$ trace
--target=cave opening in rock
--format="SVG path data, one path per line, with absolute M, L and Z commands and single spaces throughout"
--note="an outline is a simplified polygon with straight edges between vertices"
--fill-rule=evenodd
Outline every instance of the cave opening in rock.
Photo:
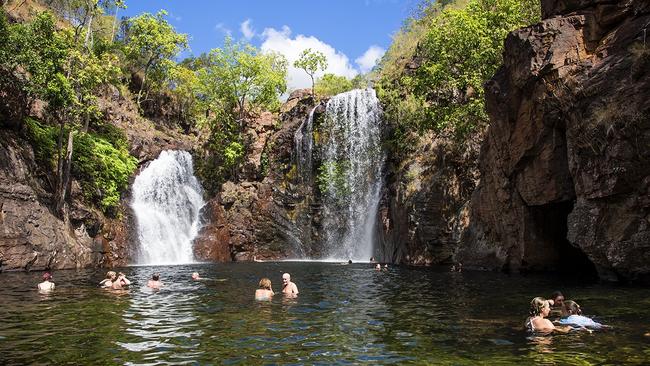
M 598 278 L 596 267 L 582 250 L 572 245 L 567 239 L 568 225 L 568 216 L 573 208 L 574 201 L 566 201 L 557 203 L 529 207 L 533 222 L 533 230 L 537 245 L 537 253 L 533 252 L 533 257 L 538 260 L 527 260 L 537 264 L 537 268 L 530 269 L 549 270 L 564 274 L 577 275 L 586 279 L 594 279 Z

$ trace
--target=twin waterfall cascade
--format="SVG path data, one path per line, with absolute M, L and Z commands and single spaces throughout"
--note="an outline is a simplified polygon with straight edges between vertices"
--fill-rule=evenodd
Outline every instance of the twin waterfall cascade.
M 381 112 L 379 102 L 373 89 L 359 89 L 334 96 L 328 101 L 322 128 L 324 139 L 321 148 L 322 161 L 319 170 L 319 185 L 324 196 L 322 214 L 325 239 L 323 254 L 325 258 L 336 260 L 368 261 L 373 254 L 374 236 L 378 208 L 383 181 L 383 170 L 385 155 L 382 144 Z
M 137 221 L 138 236 L 140 247 L 137 263 L 154 265 L 190 263 L 194 261 L 192 243 L 200 228 L 199 212 L 204 204 L 202 189 L 197 179 L 194 175 L 192 157 L 187 151 L 163 151 L 158 158 L 150 163 L 136 178 L 132 188 L 132 201 L 131 206 L 135 214 Z

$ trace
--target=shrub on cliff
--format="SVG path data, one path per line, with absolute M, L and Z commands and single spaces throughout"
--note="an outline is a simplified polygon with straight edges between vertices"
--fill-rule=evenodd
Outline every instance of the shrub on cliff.
M 450 4 L 446 7 L 435 3 L 429 6 L 423 17 L 409 22 L 398 36 L 380 64 L 379 79 L 377 83 L 378 94 L 384 105 L 388 120 L 395 123 L 399 132 L 435 130 L 451 130 L 455 136 L 461 139 L 476 128 L 486 125 L 488 121 L 484 108 L 484 94 L 483 85 L 494 73 L 501 64 L 504 40 L 507 33 L 517 28 L 537 22 L 540 17 L 540 0 L 470 0 L 465 7 Z
M 120 194 L 127 188 L 129 178 L 137 166 L 137 159 L 129 155 L 124 134 L 121 130 L 109 125 L 101 127 L 102 134 L 78 132 L 74 140 L 72 174 L 80 183 L 84 197 L 89 203 L 94 203 L 105 213 L 115 216 L 119 204 Z M 56 127 L 47 126 L 31 118 L 25 120 L 26 133 L 33 146 L 36 160 L 43 169 L 39 175 L 49 182 L 51 173 L 56 167 L 57 145 L 58 132 Z

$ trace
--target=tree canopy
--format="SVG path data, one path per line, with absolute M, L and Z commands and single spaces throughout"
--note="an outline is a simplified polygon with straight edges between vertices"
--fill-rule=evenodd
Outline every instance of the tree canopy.
M 321 71 L 327 69 L 328 65 L 326 56 L 320 51 L 315 51 L 310 48 L 307 48 L 301 52 L 300 57 L 293 63 L 294 67 L 302 69 L 310 76 L 312 83 L 312 95 L 315 92 L 314 87 L 314 76 L 316 72 Z

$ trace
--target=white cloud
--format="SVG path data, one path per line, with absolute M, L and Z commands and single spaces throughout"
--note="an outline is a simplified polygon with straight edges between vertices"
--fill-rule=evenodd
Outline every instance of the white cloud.
M 362 73 L 366 73 L 372 69 L 382 57 L 386 50 L 376 45 L 373 45 L 368 48 L 364 54 L 355 60 L 355 62 L 359 67 Z
M 245 21 L 240 24 L 240 29 L 243 35 L 247 40 L 251 40 L 255 34 L 254 30 L 251 26 L 252 20 L 250 19 L 246 19 Z
M 222 23 L 217 23 L 214 28 L 218 31 L 230 37 L 231 37 L 232 33 L 233 32 Z
M 347 56 L 330 45 L 312 36 L 305 36 L 300 34 L 292 38 L 291 31 L 289 27 L 285 25 L 279 30 L 272 28 L 266 28 L 261 35 L 262 41 L 261 50 L 264 52 L 274 51 L 286 56 L 289 65 L 287 82 L 289 90 L 311 87 L 311 79 L 304 70 L 293 68 L 294 61 L 298 59 L 299 55 L 304 49 L 309 48 L 313 50 L 322 52 L 327 58 L 328 66 L 325 72 L 319 72 L 315 75 L 315 79 L 321 76 L 325 73 L 330 73 L 351 78 L 358 74 L 358 70 L 353 66 Z

